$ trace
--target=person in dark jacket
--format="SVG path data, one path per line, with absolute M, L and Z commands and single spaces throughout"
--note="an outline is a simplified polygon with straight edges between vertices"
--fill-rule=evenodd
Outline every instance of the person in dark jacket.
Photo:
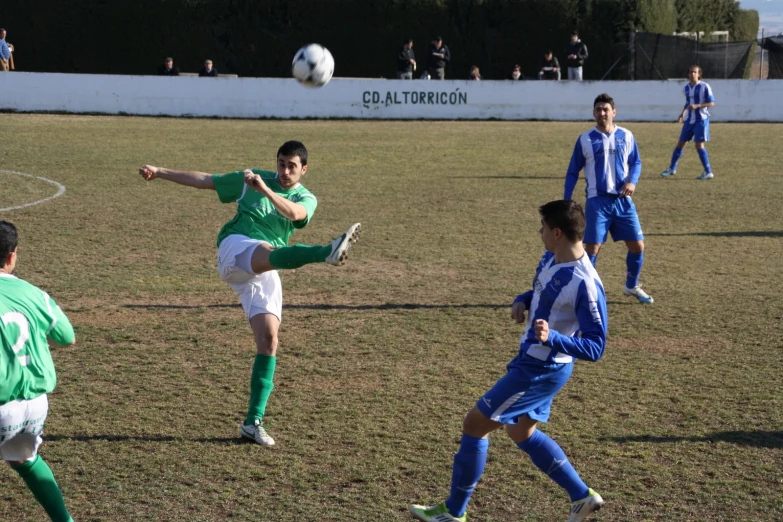
M 218 73 L 217 69 L 213 67 L 213 62 L 210 60 L 206 60 L 203 68 L 200 70 L 199 75 L 201 77 L 217 77 Z
M 400 50 L 397 55 L 397 78 L 403 80 L 413 80 L 413 72 L 416 68 L 416 64 L 414 52 L 412 48 L 413 46 L 413 40 L 409 38 L 405 40 Z
M 567 51 L 568 80 L 583 81 L 583 68 L 584 61 L 588 56 L 587 46 L 579 39 L 578 31 L 573 31 Z
M 538 74 L 539 79 L 544 80 L 561 80 L 561 75 L 560 66 L 556 57 L 554 57 L 551 50 L 547 50 L 544 54 L 540 67 L 540 70 Z
M 525 79 L 524 75 L 521 70 L 521 66 L 517 64 L 512 68 L 509 78 L 516 81 Z
M 428 59 L 428 71 L 432 80 L 445 80 L 445 69 L 446 65 L 450 60 L 450 52 L 447 46 L 443 44 L 442 38 L 439 36 L 433 40 L 433 42 Z
M 158 75 L 167 76 L 179 76 L 179 69 L 174 65 L 173 58 L 169 57 L 166 57 L 163 64 L 158 68 Z

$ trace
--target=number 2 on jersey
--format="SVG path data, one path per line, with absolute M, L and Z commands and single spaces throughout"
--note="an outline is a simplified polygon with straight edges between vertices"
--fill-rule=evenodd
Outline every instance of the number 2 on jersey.
M 20 328 L 19 336 L 12 348 L 13 352 L 16 354 L 23 349 L 29 338 L 30 333 L 29 328 L 29 323 L 26 317 L 21 312 L 7 312 L 0 317 L 0 319 L 5 327 L 10 324 L 15 324 Z M 20 363 L 23 366 L 27 366 L 30 357 L 26 355 L 19 357 Z

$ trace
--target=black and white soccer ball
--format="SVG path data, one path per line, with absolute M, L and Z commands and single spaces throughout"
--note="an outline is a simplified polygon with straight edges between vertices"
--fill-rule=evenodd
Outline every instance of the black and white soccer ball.
M 292 73 L 295 78 L 304 85 L 310 87 L 321 87 L 327 84 L 331 80 L 334 70 L 334 60 L 330 51 L 320 44 L 308 44 L 297 51 L 292 63 Z

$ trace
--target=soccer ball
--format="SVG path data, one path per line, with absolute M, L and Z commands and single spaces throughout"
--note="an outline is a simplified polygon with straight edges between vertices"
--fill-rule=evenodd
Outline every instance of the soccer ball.
M 292 73 L 295 78 L 304 85 L 310 87 L 319 87 L 323 86 L 331 80 L 334 70 L 334 60 L 329 50 L 319 44 L 308 44 L 297 51 L 292 63 Z

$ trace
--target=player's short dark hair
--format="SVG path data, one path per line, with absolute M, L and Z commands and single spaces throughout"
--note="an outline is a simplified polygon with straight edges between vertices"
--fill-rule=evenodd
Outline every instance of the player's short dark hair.
M 604 93 L 597 96 L 594 101 L 594 108 L 597 104 L 602 103 L 607 103 L 613 108 L 611 109 L 615 109 L 615 104 L 613 98 L 609 95 L 605 93 Z
M 571 200 L 557 200 L 547 203 L 539 208 L 539 212 L 543 220 L 550 229 L 559 228 L 570 241 L 575 242 L 582 240 L 584 234 L 586 223 L 583 209 L 581 205 L 575 201 Z
M 297 156 L 300 158 L 302 166 L 307 165 L 308 157 L 308 153 L 305 145 L 301 142 L 293 140 L 286 142 L 278 149 L 277 158 L 281 156 Z
M 18 232 L 16 227 L 8 221 L 0 220 L 0 259 L 4 266 L 8 254 L 16 250 L 18 242 Z

